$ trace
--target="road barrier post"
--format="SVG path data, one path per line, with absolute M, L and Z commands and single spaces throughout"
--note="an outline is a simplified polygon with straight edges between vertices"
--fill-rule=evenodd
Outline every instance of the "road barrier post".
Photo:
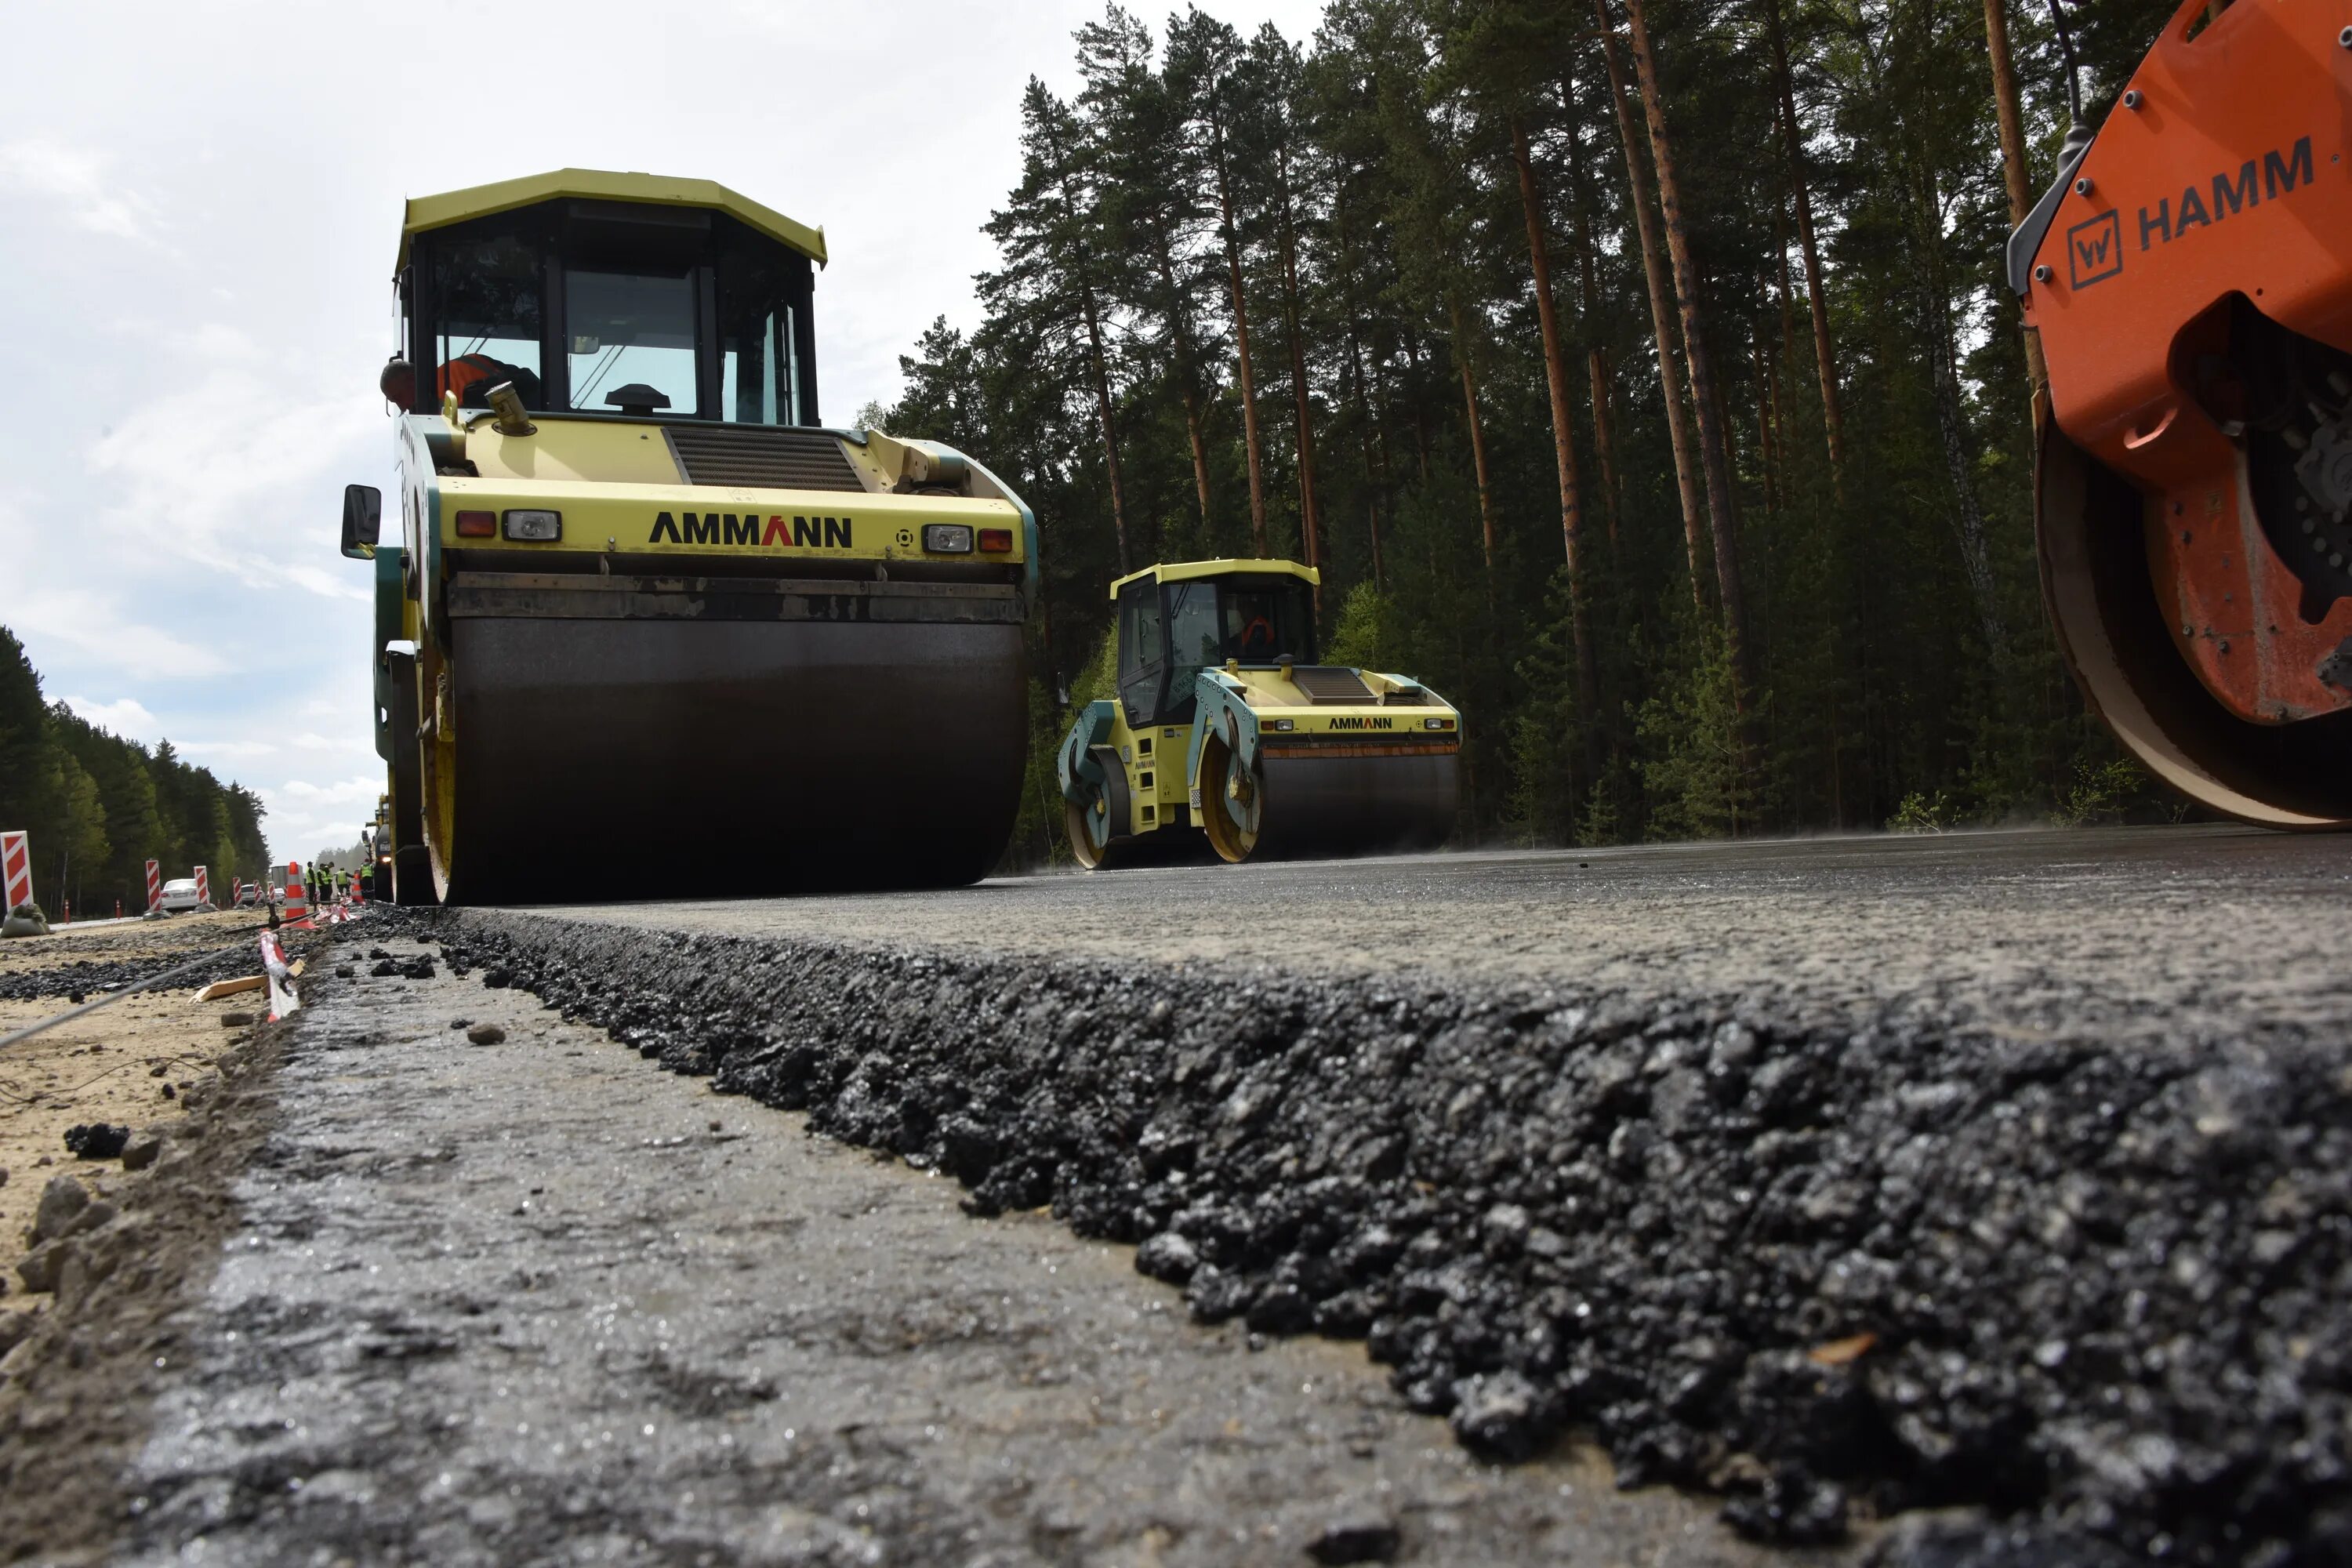
M 210 904 L 207 867 L 202 865 L 198 865 L 194 868 L 194 878 L 198 902 L 200 906 Z
M 0 916 L 11 912 L 20 905 L 34 901 L 34 890 L 27 832 L 19 830 L 0 832 L 0 871 L 5 871 L 5 904 L 0 904 Z
M 152 913 L 160 911 L 162 905 L 162 883 L 159 862 L 154 859 L 149 859 L 144 862 L 147 889 L 147 912 Z

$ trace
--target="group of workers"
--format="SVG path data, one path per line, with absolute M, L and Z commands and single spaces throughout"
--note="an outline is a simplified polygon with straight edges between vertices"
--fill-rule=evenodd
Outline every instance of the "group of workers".
M 354 873 L 328 866 L 312 865 L 303 875 L 309 901 L 315 905 L 359 895 L 363 891 L 361 877 Z

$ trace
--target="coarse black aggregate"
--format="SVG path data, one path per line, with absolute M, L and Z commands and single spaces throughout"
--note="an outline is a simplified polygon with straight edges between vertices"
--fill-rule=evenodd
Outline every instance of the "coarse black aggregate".
M 0 1001 L 20 1001 L 98 994 L 143 981 L 197 957 L 197 953 L 184 949 L 146 957 L 109 960 L 87 959 L 58 964 L 0 973 Z M 247 935 L 223 947 L 205 963 L 190 971 L 184 980 L 191 988 L 259 971 L 259 959 L 255 937 Z
M 100 1122 L 92 1124 L 74 1124 L 64 1132 L 63 1141 L 68 1151 L 81 1159 L 94 1161 L 110 1160 L 120 1156 L 130 1139 L 132 1130 L 128 1125 L 115 1125 Z
M 1664 1481 L 1720 1490 L 1734 1528 L 1789 1543 L 1838 1538 L 1857 1503 L 1880 1515 L 1934 1509 L 1879 1548 L 1880 1560 L 1969 1568 L 2158 1561 L 2270 1567 L 2351 1562 L 2352 1086 L 2337 1039 L 2187 1037 L 2160 1049 L 1994 1036 L 1902 1017 L 1811 1024 L 1738 1006 L 1638 996 L 961 954 L 684 934 L 515 915 L 402 915 L 402 924 L 441 942 L 451 970 L 520 987 L 715 1088 L 808 1113 L 813 1129 L 953 1175 L 975 1215 L 1047 1205 L 1080 1234 L 1137 1244 L 1137 1268 L 1181 1288 L 1198 1320 L 1363 1339 L 1412 1406 L 1445 1415 L 1474 1450 L 1513 1459 L 1573 1425 L 1605 1443 L 1625 1486 Z

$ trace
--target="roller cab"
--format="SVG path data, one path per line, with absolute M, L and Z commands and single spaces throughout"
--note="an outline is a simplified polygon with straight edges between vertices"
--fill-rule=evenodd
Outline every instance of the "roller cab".
M 711 182 L 569 170 L 409 202 L 395 267 L 403 342 L 379 387 L 398 410 L 399 496 L 388 529 L 374 490 L 354 486 L 345 500 L 344 552 L 376 561 L 376 732 L 389 773 L 394 892 L 401 901 L 506 901 L 962 882 L 982 875 L 1003 851 L 1016 813 L 1027 712 L 1023 627 L 1036 591 L 1035 520 L 1020 498 L 975 459 L 940 445 L 821 425 L 812 302 L 824 236 Z
M 1311 595 L 1318 573 L 1286 560 L 1223 560 L 1157 565 L 1112 584 L 1118 697 L 1087 704 L 1060 748 L 1056 764 L 1073 853 L 1091 869 L 1114 861 L 1160 835 L 1199 832 L 1225 861 L 1433 847 L 1452 833 L 1458 798 L 1459 712 L 1412 679 L 1318 662 Z

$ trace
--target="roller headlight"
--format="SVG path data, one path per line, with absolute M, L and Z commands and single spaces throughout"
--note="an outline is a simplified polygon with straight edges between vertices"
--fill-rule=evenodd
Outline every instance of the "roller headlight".
M 503 530 L 505 538 L 510 541 L 535 542 L 555 542 L 561 539 L 561 516 L 559 510 L 515 509 L 503 513 Z
M 936 523 L 923 526 L 921 545 L 928 553 L 971 553 L 974 549 L 973 530 L 970 525 Z

